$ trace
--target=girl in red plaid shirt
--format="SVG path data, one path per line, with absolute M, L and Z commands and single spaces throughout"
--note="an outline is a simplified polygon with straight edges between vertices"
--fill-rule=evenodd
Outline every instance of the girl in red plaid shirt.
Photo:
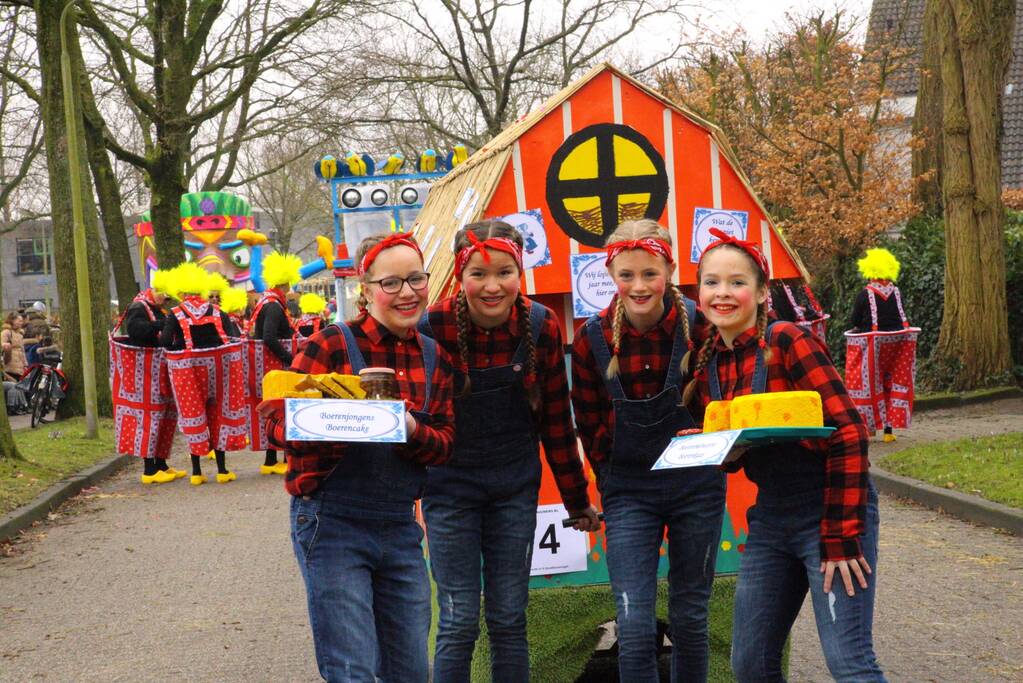
M 428 278 L 419 247 L 411 236 L 400 233 L 386 237 L 376 236 L 362 241 L 357 256 L 363 290 L 362 315 L 346 324 L 331 325 L 312 335 L 296 356 L 290 369 L 301 372 L 356 374 L 367 366 L 393 368 L 400 394 L 411 408 L 406 414 L 406 444 L 286 442 L 289 466 L 284 485 L 292 497 L 291 526 L 294 550 L 304 579 L 319 672 L 328 681 L 380 681 L 388 683 L 426 683 L 428 676 L 427 638 L 431 618 L 430 587 L 421 545 L 423 533 L 413 514 L 426 480 L 426 466 L 444 463 L 450 455 L 454 427 L 451 406 L 453 378 L 449 357 L 433 340 L 418 334 L 415 329 L 426 307 Z M 284 434 L 279 408 L 275 407 L 266 427 L 272 443 L 283 445 Z
M 609 308 L 590 318 L 576 336 L 573 348 L 573 402 L 578 430 L 587 456 L 597 473 L 606 525 L 608 571 L 617 611 L 620 679 L 632 683 L 658 680 L 655 604 L 660 549 L 667 529 L 669 572 L 669 616 L 672 644 L 672 681 L 706 681 L 708 670 L 709 644 L 707 617 L 717 546 L 720 538 L 725 496 L 725 475 L 716 467 L 651 472 L 651 466 L 678 431 L 696 426 L 681 400 L 696 323 L 696 307 L 670 281 L 674 266 L 669 232 L 651 219 L 623 223 L 608 239 L 606 265 L 618 291 Z
M 685 400 L 704 408 L 709 401 L 768 391 L 817 391 L 822 399 L 825 425 L 837 428 L 827 440 L 751 448 L 737 461 L 758 488 L 757 502 L 748 512 L 749 532 L 745 545 L 735 597 L 732 666 L 739 682 L 784 681 L 781 665 L 783 647 L 808 590 L 811 597 L 821 643 L 830 672 L 837 681 L 885 681 L 873 652 L 872 631 L 878 524 L 877 496 L 868 474 L 867 433 L 820 339 L 793 323 L 767 320 L 768 262 L 757 245 L 711 229 L 718 240 L 706 248 L 698 265 L 699 303 L 710 325 L 710 333 L 697 356 L 694 380 L 686 387 Z
M 541 469 L 539 450 L 540 441 L 569 514 L 580 518 L 575 527 L 584 531 L 599 528 L 595 507 L 591 506 L 570 414 L 568 386 L 560 328 L 553 312 L 520 294 L 523 238 L 513 226 L 495 219 L 465 226 L 455 237 L 455 275 L 462 288 L 458 295 L 434 304 L 420 326 L 457 360 L 459 384 L 454 398 L 456 428 L 452 459 L 446 467 L 430 468 L 423 504 L 440 615 L 434 663 L 434 680 L 457 683 L 470 680 L 470 664 L 479 629 L 481 578 L 490 645 L 493 681 L 526 681 L 530 677 L 525 614 Z

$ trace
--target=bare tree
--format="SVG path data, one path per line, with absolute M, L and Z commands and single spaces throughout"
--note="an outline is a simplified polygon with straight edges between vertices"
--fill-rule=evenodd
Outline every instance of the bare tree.
M 138 127 L 140 148 L 133 148 L 107 126 L 105 144 L 116 156 L 143 171 L 149 184 L 155 241 L 160 265 L 169 266 L 182 261 L 184 252 L 179 220 L 179 199 L 188 189 L 189 177 L 205 169 L 200 186 L 209 190 L 225 186 L 232 180 L 242 144 L 261 135 L 256 120 L 269 120 L 281 113 L 281 101 L 303 98 L 301 90 L 314 71 L 306 65 L 300 66 L 294 52 L 299 38 L 321 24 L 338 18 L 354 0 L 315 0 L 307 4 L 296 1 L 249 0 L 229 7 L 219 0 L 137 0 L 134 7 L 82 0 L 83 21 L 109 59 L 109 81 L 118 83 Z
M 295 137 L 268 137 L 251 147 L 248 153 L 243 156 L 239 163 L 242 174 L 254 178 L 247 185 L 253 204 L 264 211 L 272 227 L 274 247 L 290 251 L 296 246 L 291 243 L 296 228 L 309 224 L 330 225 L 332 217 L 329 194 L 316 179 L 312 171 L 313 164 L 318 155 L 308 152 L 306 142 Z M 291 162 L 271 174 L 262 175 L 259 170 L 274 166 L 282 158 L 293 158 Z
M 655 22 L 677 23 L 679 40 L 634 69 L 639 74 L 677 55 L 683 44 L 684 9 L 695 6 L 678 0 L 563 0 L 540 3 L 529 0 L 492 1 L 444 0 L 400 0 L 382 5 L 368 21 L 377 35 L 392 36 L 368 50 L 359 68 L 337 74 L 336 78 L 359 83 L 381 119 L 394 119 L 404 123 L 387 129 L 389 136 L 435 146 L 457 143 L 478 146 L 501 131 L 506 125 L 579 76 L 582 71 L 612 54 L 623 40 Z

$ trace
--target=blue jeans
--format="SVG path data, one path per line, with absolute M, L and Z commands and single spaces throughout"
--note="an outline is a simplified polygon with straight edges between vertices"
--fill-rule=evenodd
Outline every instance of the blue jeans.
M 296 497 L 291 502 L 291 524 L 293 547 L 306 587 L 309 612 L 319 673 L 328 682 L 426 683 L 428 677 L 427 641 L 430 622 L 430 588 L 421 546 L 422 530 L 409 512 L 409 520 L 404 522 L 346 517 L 339 513 L 337 502 L 314 495 L 308 499 Z
M 785 504 L 781 501 L 765 506 L 759 501 L 748 513 L 749 533 L 741 563 L 734 604 L 734 627 L 731 658 L 733 670 L 739 682 L 784 681 L 781 665 L 782 651 L 792 625 L 809 589 L 821 644 L 830 673 L 839 682 L 882 682 L 886 680 L 876 661 L 872 640 L 872 625 L 875 587 L 878 579 L 877 556 L 879 517 L 876 491 L 871 484 L 868 495 L 865 530 L 860 540 L 864 556 L 873 571 L 867 578 L 869 587 L 863 591 L 856 582 L 854 596 L 849 598 L 839 573 L 835 572 L 831 593 L 824 594 L 819 546 L 822 505 L 821 496 L 801 497 L 801 503 Z
M 443 467 L 430 469 L 423 508 L 427 529 L 431 570 L 437 586 L 439 618 L 434 665 L 434 680 L 440 683 L 461 683 L 470 681 L 470 664 L 479 632 L 481 581 L 485 604 L 485 618 L 490 642 L 492 681 L 496 683 L 517 683 L 530 680 L 526 627 L 526 608 L 540 476 L 540 463 L 538 457 L 530 456 L 505 465 L 482 468 Z
M 715 468 L 697 468 L 686 477 L 672 477 L 670 486 L 637 491 L 612 473 L 610 480 L 602 483 L 602 496 L 606 527 L 608 569 L 617 612 L 620 680 L 630 683 L 658 682 L 655 602 L 659 553 L 665 527 L 668 531 L 669 585 L 669 618 L 673 648 L 671 663 L 671 681 L 707 681 L 709 653 L 708 607 L 724 510 L 725 476 Z

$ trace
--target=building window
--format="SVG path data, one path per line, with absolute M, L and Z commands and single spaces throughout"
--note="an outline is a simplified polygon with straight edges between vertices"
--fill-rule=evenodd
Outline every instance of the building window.
M 17 274 L 23 275 L 44 274 L 44 239 L 16 239 L 17 257 Z M 52 256 L 50 259 L 50 270 L 52 273 Z

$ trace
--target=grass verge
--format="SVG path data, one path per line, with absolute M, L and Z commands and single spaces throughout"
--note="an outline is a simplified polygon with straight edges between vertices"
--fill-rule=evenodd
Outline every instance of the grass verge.
M 1023 509 L 1023 479 L 1020 475 L 1023 464 L 1023 431 L 1009 434 L 921 445 L 889 455 L 881 460 L 881 466 L 888 471 L 923 481 L 936 486 L 980 496 L 988 500 Z
M 44 425 L 35 429 L 20 429 L 13 432 L 14 438 L 23 459 L 0 459 L 0 514 L 5 514 L 30 501 L 51 485 L 64 478 L 86 469 L 113 454 L 113 421 L 109 419 L 99 419 L 99 438 L 95 440 L 85 439 L 85 417 L 79 417 Z

